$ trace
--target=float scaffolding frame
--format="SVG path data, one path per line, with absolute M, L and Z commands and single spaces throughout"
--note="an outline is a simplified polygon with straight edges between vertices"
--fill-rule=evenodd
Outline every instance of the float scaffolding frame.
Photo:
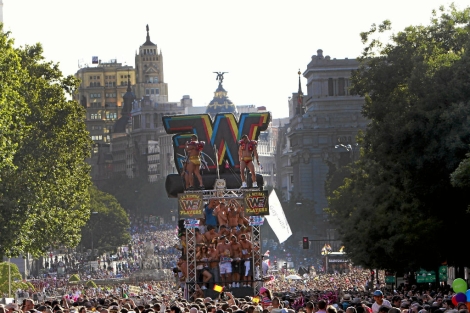
M 186 279 L 186 284 L 185 293 L 186 299 L 189 299 L 195 291 L 197 282 L 196 261 L 196 243 L 195 228 L 186 228 L 186 256 L 188 277 Z M 252 270 L 253 288 L 254 295 L 257 295 L 263 285 L 262 268 L 261 241 L 261 230 L 259 225 L 252 225 L 251 230 L 252 256 L 254 269 Z M 259 191 L 261 188 L 230 189 L 227 189 L 202 190 L 192 190 L 186 191 L 183 193 L 202 194 L 203 201 L 207 201 L 211 199 L 234 199 L 243 200 L 245 192 Z

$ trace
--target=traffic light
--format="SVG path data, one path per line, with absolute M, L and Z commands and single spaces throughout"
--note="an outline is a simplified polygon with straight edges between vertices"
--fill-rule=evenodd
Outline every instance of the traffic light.
M 309 241 L 308 237 L 303 237 L 303 243 L 302 241 L 303 245 L 303 249 L 309 249 Z
M 287 270 L 287 264 L 285 261 L 283 264 L 283 269 Z
M 277 271 L 277 260 L 275 260 L 274 263 L 274 267 Z

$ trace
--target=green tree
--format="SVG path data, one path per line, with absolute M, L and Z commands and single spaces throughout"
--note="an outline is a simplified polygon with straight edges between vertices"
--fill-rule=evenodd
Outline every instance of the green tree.
M 370 31 L 361 34 L 363 42 L 368 44 L 359 60 L 361 64 L 358 70 L 353 73 L 352 81 L 354 92 L 366 98 L 362 113 L 371 121 L 362 139 L 362 151 L 360 160 L 351 167 L 351 174 L 329 199 L 331 220 L 339 225 L 338 230 L 352 261 L 365 266 L 394 269 L 413 268 L 436 268 L 443 260 L 460 267 L 465 261 L 464 256 L 457 252 L 465 240 L 466 226 L 470 220 L 466 210 L 469 201 L 468 192 L 451 184 L 450 176 L 470 151 L 470 7 L 460 11 L 452 5 L 447 9 L 440 7 L 440 13 L 434 12 L 429 26 L 410 26 L 392 36 L 388 44 L 372 37 L 392 29 L 389 20 L 378 26 L 373 25 Z
M 58 245 L 73 246 L 80 241 L 80 227 L 84 225 L 89 214 L 89 202 L 88 187 L 90 183 L 89 168 L 85 161 L 91 149 L 91 141 L 84 122 L 85 110 L 75 101 L 68 101 L 66 96 L 71 94 L 79 85 L 78 80 L 72 76 L 63 77 L 57 64 L 45 61 L 41 45 L 37 44 L 14 49 L 12 39 L 0 29 L 0 82 L 1 86 L 0 99 L 0 155 L 3 159 L 0 163 L 0 255 L 17 256 L 22 253 L 31 253 L 34 257 L 44 254 L 49 247 Z
M 18 289 L 28 289 L 30 288 L 34 290 L 34 286 L 29 283 L 22 282 L 22 276 L 16 264 L 8 262 L 0 262 L 0 294 L 8 294 L 9 290 L 11 290 L 11 295 L 12 297 L 14 292 Z M 10 288 L 10 280 L 11 282 L 11 289 Z
M 127 214 L 118 202 L 115 197 L 99 190 L 94 186 L 90 187 L 91 216 L 87 223 L 82 229 L 81 233 L 82 235 L 81 246 L 88 249 L 93 243 L 93 248 L 102 251 L 113 252 L 118 247 L 130 243 L 130 234 L 129 230 L 130 224 Z

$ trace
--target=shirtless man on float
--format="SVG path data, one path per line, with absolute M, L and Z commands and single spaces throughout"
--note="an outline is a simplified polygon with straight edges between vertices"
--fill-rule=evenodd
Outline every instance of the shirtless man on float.
M 246 134 L 241 137 L 241 139 L 239 142 L 239 152 L 240 172 L 242 184 L 241 188 L 248 188 L 245 179 L 245 170 L 247 167 L 250 171 L 252 178 L 252 187 L 257 189 L 258 185 L 257 184 L 255 171 L 253 163 L 255 157 L 259 166 L 259 157 L 257 151 L 257 141 L 249 140 Z
M 184 164 L 182 175 L 185 180 L 186 189 L 191 190 L 195 189 L 194 184 L 194 175 L 196 176 L 199 182 L 199 189 L 204 189 L 201 173 L 200 175 L 200 168 L 201 160 L 200 156 L 205 144 L 203 141 L 198 141 L 198 137 L 195 134 L 191 136 L 191 141 L 187 142 L 185 149 L 187 154 L 187 158 Z

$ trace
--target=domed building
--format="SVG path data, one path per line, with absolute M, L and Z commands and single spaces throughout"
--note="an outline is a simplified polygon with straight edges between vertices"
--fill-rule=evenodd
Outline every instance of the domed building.
M 227 96 L 227 91 L 223 88 L 222 83 L 223 77 L 219 80 L 219 84 L 217 89 L 214 93 L 214 97 L 208 105 L 206 111 L 212 118 L 219 113 L 232 113 L 238 116 L 237 108 Z

